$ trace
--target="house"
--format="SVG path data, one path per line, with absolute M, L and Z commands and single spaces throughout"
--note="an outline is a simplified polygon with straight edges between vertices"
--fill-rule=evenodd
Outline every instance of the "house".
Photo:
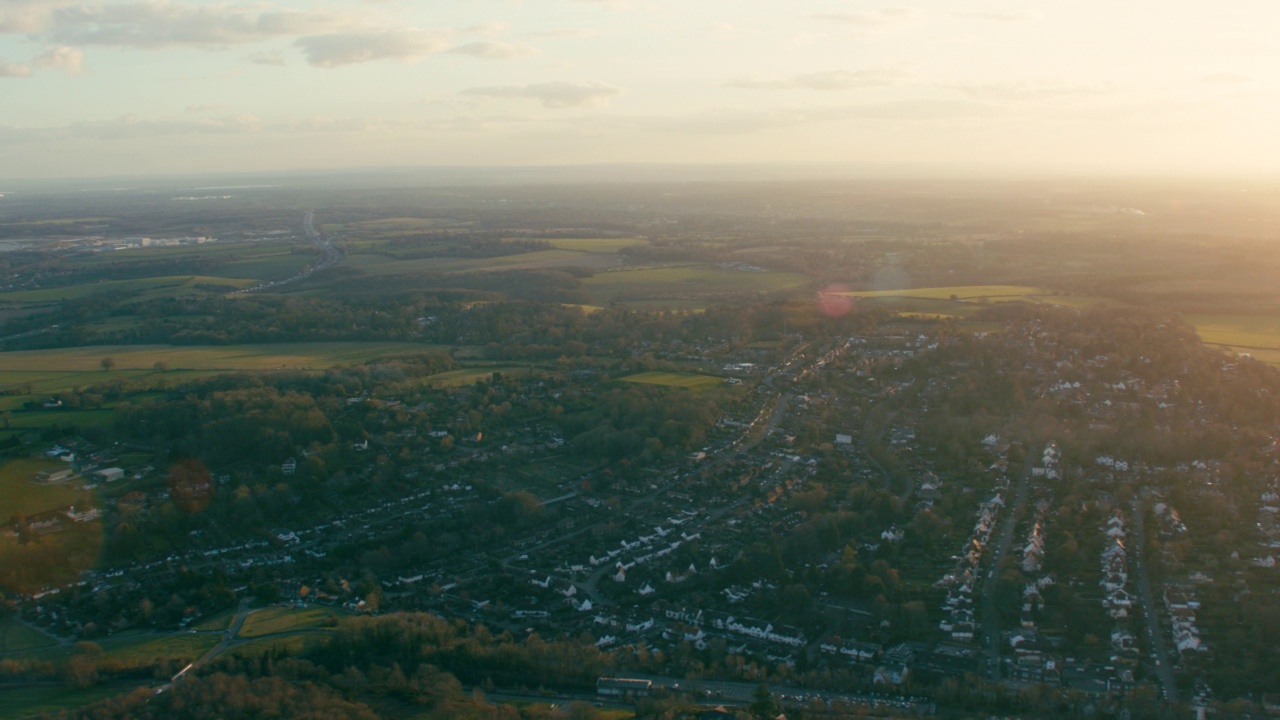
M 281 464 L 281 471 L 283 475 L 290 476 L 296 472 L 297 466 L 297 460 L 291 457 Z

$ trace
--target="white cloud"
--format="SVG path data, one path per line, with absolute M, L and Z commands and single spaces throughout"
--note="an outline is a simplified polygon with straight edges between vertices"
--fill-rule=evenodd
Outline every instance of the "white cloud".
M 956 84 L 944 87 L 959 91 L 972 98 L 983 100 L 1011 102 L 1036 102 L 1061 98 L 1099 96 L 1114 92 L 1114 88 L 1108 85 L 1067 85 L 1047 80 L 1017 82 Z
M 83 52 L 76 48 L 68 46 L 61 46 L 51 49 L 36 57 L 32 62 L 33 67 L 58 69 L 70 74 L 80 74 L 83 70 Z
M 811 15 L 812 19 L 840 26 L 845 26 L 861 34 L 883 30 L 910 22 L 920 15 L 920 11 L 910 8 L 881 8 L 877 10 L 846 13 L 823 13 Z
M 876 86 L 894 85 L 910 78 L 912 74 L 902 65 L 876 67 L 858 70 L 835 70 L 801 74 L 788 77 L 756 77 L 740 78 L 729 82 L 727 86 L 745 89 L 802 89 L 832 91 L 837 91 Z
M 454 54 L 470 55 L 476 57 L 496 59 L 506 59 L 539 55 L 541 51 L 537 48 L 528 46 L 496 41 L 481 41 L 469 43 L 451 48 L 448 52 Z
M 36 27 L 27 31 L 78 45 L 100 45 L 154 48 L 181 45 L 215 47 L 249 43 L 272 38 L 329 32 L 356 25 L 366 16 L 349 12 L 315 12 L 295 10 L 263 10 L 261 5 L 246 5 L 221 2 L 198 4 L 165 0 L 147 0 L 143 2 L 108 4 L 61 4 L 45 14 Z
M 593 37 L 597 36 L 599 33 L 596 29 L 580 27 L 571 27 L 538 32 L 527 33 L 529 37 L 544 38 L 568 38 L 573 39 Z
M 249 58 L 250 62 L 261 65 L 281 67 L 288 64 L 282 53 L 275 51 L 267 52 L 265 51 L 253 54 Z
M 303 37 L 296 40 L 295 44 L 302 49 L 309 63 L 314 66 L 331 67 L 388 59 L 410 62 L 448 50 L 447 33 L 409 29 L 399 30 L 383 30 L 343 33 Z
M 990 11 L 962 11 L 953 13 L 955 17 L 967 19 L 994 22 L 1006 23 L 1023 21 L 1029 19 L 1028 15 L 1021 13 L 1010 13 Z
M 493 86 L 471 88 L 461 92 L 466 95 L 480 96 L 496 98 L 526 98 L 541 101 L 544 106 L 550 108 L 560 108 L 598 106 L 607 105 L 609 98 L 622 94 L 620 89 L 603 83 L 593 82 L 586 83 L 559 81 L 523 85 Z
M 29 65 L 21 63 L 15 63 L 0 59 L 0 78 L 15 77 L 26 77 L 31 75 L 32 71 Z
M 1237 84 L 1250 82 L 1251 78 L 1242 74 L 1223 72 L 1206 74 L 1200 78 L 1203 83 L 1222 85 Z

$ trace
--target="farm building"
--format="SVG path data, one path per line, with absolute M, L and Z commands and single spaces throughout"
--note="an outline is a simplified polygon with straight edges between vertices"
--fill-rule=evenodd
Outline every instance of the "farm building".
M 93 473 L 94 478 L 104 482 L 112 482 L 124 478 L 124 471 L 120 468 L 112 467 L 98 470 Z

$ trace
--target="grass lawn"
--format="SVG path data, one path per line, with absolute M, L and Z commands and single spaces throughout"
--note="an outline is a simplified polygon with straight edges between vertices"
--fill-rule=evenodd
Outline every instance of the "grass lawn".
M 282 647 L 291 653 L 298 653 L 327 641 L 330 636 L 326 633 L 312 633 L 303 635 L 292 635 L 255 639 L 235 646 L 228 651 L 229 654 L 245 657 L 255 657 L 278 647 Z
M 0 718 L 4 720 L 33 717 L 48 713 L 52 714 L 62 710 L 82 707 L 116 695 L 128 692 L 140 685 L 102 685 L 82 690 L 60 685 L 7 688 L 0 694 Z
M 48 636 L 12 618 L 0 623 L 0 653 L 23 651 L 42 648 L 54 645 L 56 641 Z
M 6 461 L 0 467 L 0 519 L 6 521 L 16 512 L 32 515 L 74 503 L 84 493 L 78 480 L 52 484 L 39 483 L 34 480 L 36 473 L 42 470 L 66 468 L 66 463 L 32 458 L 19 458 Z
M 684 388 L 696 391 L 701 391 L 725 385 L 725 379 L 706 375 L 685 373 L 663 372 L 646 372 L 622 378 L 619 381 Z
M 219 631 L 227 629 L 230 625 L 236 613 L 235 609 L 231 609 L 215 614 L 204 619 L 200 622 L 191 626 L 191 629 L 201 631 Z
M 422 381 L 434 387 L 461 387 L 483 381 L 487 382 L 491 380 L 494 373 L 501 373 L 505 375 L 523 375 L 531 372 L 528 367 L 501 367 L 467 368 L 449 371 L 429 376 Z
M 293 631 L 306 630 L 327 629 L 340 614 L 336 611 L 328 608 L 306 608 L 270 607 L 250 613 L 237 636 L 241 638 L 253 638 Z

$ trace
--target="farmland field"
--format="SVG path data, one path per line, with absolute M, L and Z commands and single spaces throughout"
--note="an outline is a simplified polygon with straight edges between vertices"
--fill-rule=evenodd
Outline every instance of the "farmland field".
M 487 367 L 483 368 L 467 368 L 449 371 L 429 376 L 422 381 L 434 387 L 460 387 L 474 384 L 478 382 L 491 380 L 494 373 L 501 373 L 505 375 L 526 374 L 531 371 L 526 367 Z
M 1029 299 L 1045 294 L 1045 291 L 1033 287 L 1023 286 L 957 286 L 953 287 L 944 287 L 844 292 L 839 294 L 863 298 L 892 297 L 917 298 L 940 300 L 950 300 L 953 295 L 959 300 L 975 300 L 981 298 L 987 298 L 994 301 L 1001 301 L 1015 299 Z
M 362 270 L 369 274 L 386 275 L 431 272 L 455 272 L 562 267 L 566 266 L 599 265 L 602 259 L 591 254 L 567 250 L 554 249 L 535 252 L 514 254 L 488 258 L 435 257 L 404 260 L 385 255 L 365 254 L 351 254 L 343 266 Z
M 237 637 L 244 638 L 252 638 L 292 631 L 323 629 L 329 627 L 340 614 L 335 611 L 325 608 L 313 608 L 299 609 L 283 607 L 270 607 L 252 613 L 248 616 Z
M 722 386 L 726 383 L 724 378 L 698 374 L 666 372 L 647 372 L 622 378 L 620 381 L 682 388 L 699 391 Z
M 549 242 L 559 249 L 596 253 L 614 253 L 624 248 L 647 244 L 647 240 L 643 238 L 564 238 L 548 240 Z
M 4 653 L 31 650 L 53 645 L 57 642 L 52 638 L 12 618 L 5 621 L 0 622 L 0 653 Z
M 38 483 L 33 480 L 39 471 L 66 468 L 66 463 L 30 458 L 11 459 L 0 466 L 0 518 L 9 519 L 16 511 L 31 515 L 74 503 L 82 493 L 79 481 L 71 481 L 67 483 L 49 484 Z
M 1201 338 L 1205 343 L 1245 349 L 1265 349 L 1280 350 L 1280 316 L 1270 315 L 1191 315 L 1186 318 L 1196 329 Z
M 127 280 L 87 283 L 64 287 L 37 290 L 0 293 L 0 303 L 44 303 L 78 299 L 108 292 L 133 292 L 146 291 L 157 296 L 185 295 L 201 291 L 194 286 L 202 284 L 242 286 L 253 283 L 218 277 L 185 275 L 181 276 L 164 276 Z
M 77 380 L 82 383 L 90 379 L 83 374 L 95 374 L 103 381 L 125 370 L 151 370 L 156 362 L 165 362 L 170 369 L 223 370 L 316 369 L 366 361 L 384 356 L 420 353 L 439 348 L 423 344 L 388 342 L 323 342 L 319 343 L 288 343 L 253 345 L 201 346 L 140 345 L 136 346 L 98 346 L 0 353 L 0 378 L 7 377 L 6 373 L 21 372 L 42 374 L 49 380 L 57 373 L 82 373 Z M 116 371 L 101 371 L 101 361 L 105 356 L 115 359 Z
M 45 685 L 9 688 L 0 693 L 0 719 L 42 717 L 46 714 L 55 714 L 60 710 L 85 706 L 114 695 L 131 690 L 137 684 L 121 685 L 109 685 L 105 684 L 82 690 L 58 685 Z
M 593 299 L 593 304 L 601 305 L 620 301 L 661 299 L 668 296 L 677 297 L 691 295 L 699 296 L 736 291 L 771 292 L 799 288 L 809 282 L 807 277 L 794 273 L 764 272 L 750 272 L 733 269 L 725 269 L 712 265 L 687 265 L 687 266 L 653 267 L 600 272 L 584 281 Z

